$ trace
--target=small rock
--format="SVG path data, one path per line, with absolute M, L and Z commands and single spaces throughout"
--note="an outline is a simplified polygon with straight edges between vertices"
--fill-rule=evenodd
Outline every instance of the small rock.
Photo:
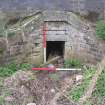
M 29 103 L 26 105 L 36 105 L 36 103 Z
M 83 79 L 83 75 L 76 75 L 76 81 L 79 81 Z
M 51 89 L 51 93 L 55 93 L 55 89 Z

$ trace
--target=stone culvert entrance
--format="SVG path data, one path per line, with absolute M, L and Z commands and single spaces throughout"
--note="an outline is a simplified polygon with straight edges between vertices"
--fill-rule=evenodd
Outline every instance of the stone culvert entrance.
M 65 45 L 65 41 L 47 41 L 47 47 L 46 51 L 47 50 L 46 54 L 47 56 L 46 55 L 47 59 L 48 61 L 48 58 L 56 56 L 59 56 L 64 57 Z
M 66 30 L 67 24 L 65 22 L 61 21 L 55 21 L 51 22 L 53 21 L 49 21 L 47 22 L 46 23 L 47 28 L 46 37 L 46 46 L 47 44 L 46 48 L 47 46 L 46 53 L 46 60 L 51 60 L 49 59 L 53 58 L 57 56 L 61 56 L 59 57 L 63 58 L 65 57 L 65 44 L 67 40 L 67 33 L 66 35 L 67 30 L 67 28 Z

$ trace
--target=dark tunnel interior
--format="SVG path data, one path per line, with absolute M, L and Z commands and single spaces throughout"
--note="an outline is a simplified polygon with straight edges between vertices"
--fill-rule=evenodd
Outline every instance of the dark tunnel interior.
M 64 55 L 64 47 L 65 49 L 64 45 L 65 47 L 65 42 L 63 41 L 47 41 L 47 47 L 46 51 L 47 57 L 46 55 L 47 58 L 46 59 L 50 58 L 49 57 L 59 56 L 63 57 Z

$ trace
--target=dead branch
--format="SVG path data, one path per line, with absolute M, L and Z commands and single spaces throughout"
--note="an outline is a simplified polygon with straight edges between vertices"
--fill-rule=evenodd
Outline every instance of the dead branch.
M 60 56 L 56 56 L 58 57 L 55 57 L 45 63 L 39 66 L 41 67 L 45 66 L 51 63 L 56 62 L 59 58 L 60 60 Z

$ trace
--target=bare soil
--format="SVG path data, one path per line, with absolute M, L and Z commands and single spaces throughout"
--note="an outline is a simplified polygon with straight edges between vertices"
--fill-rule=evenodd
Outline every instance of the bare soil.
M 9 96 L 14 98 L 13 102 L 5 102 L 8 103 L 4 105 L 14 105 L 11 103 L 15 102 L 15 105 L 27 105 L 27 103 L 31 103 L 33 102 L 37 104 L 35 105 L 75 105 L 75 103 L 70 100 L 66 95 L 68 89 L 72 88 L 75 83 L 75 75 L 76 73 L 71 72 L 67 71 L 55 72 L 50 71 L 52 72 L 44 72 L 32 73 L 33 77 L 33 79 L 31 79 L 25 80 L 29 77 L 29 73 L 26 73 L 28 72 L 22 74 L 22 72 L 14 77 L 9 77 L 9 78 L 5 80 L 5 85 L 10 91 L 11 89 L 11 95 Z M 53 77 L 54 74 L 55 76 L 56 74 L 57 78 Z M 22 77 L 20 75 L 21 73 Z M 26 75 L 28 76 L 25 76 Z M 18 77 L 19 76 L 21 77 Z

